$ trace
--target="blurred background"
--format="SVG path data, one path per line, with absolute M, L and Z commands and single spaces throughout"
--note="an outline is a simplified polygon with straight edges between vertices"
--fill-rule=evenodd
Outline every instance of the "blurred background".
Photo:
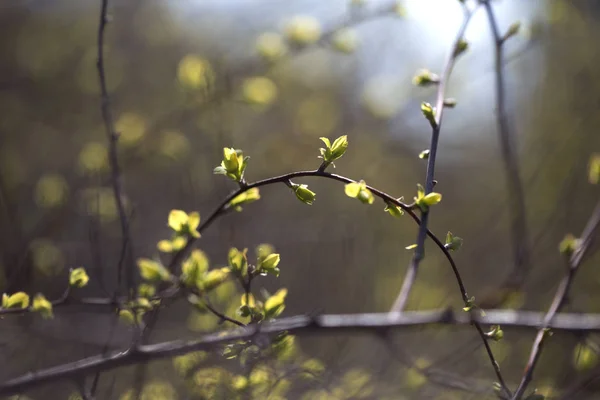
M 422 101 L 435 102 L 436 87 L 415 87 L 411 79 L 421 67 L 440 73 L 463 17 L 459 0 L 327 0 L 111 0 L 106 38 L 106 72 L 119 143 L 126 207 L 130 216 L 134 257 L 157 257 L 156 242 L 169 236 L 166 218 L 171 209 L 198 211 L 205 218 L 235 186 L 225 177 L 212 174 L 225 146 L 239 148 L 251 157 L 245 177 L 252 181 L 287 172 L 318 167 L 319 137 L 349 136 L 350 147 L 334 171 L 411 201 L 418 183 L 424 183 L 426 162 L 417 155 L 429 146 L 430 129 L 419 108 Z M 510 224 L 516 216 L 496 119 L 494 45 L 485 12 L 479 9 L 466 31 L 469 51 L 460 58 L 449 82 L 448 93 L 458 104 L 445 112 L 435 175 L 444 201 L 432 210 L 430 228 L 442 238 L 449 229 L 466 241 L 455 257 L 470 295 L 492 307 L 546 311 L 566 266 L 556 247 L 566 233 L 580 234 L 593 209 L 598 190 L 587 182 L 588 158 L 600 148 L 600 45 L 600 3 L 592 0 L 492 0 L 502 33 L 515 21 L 521 21 L 521 32 L 505 44 L 504 69 L 510 132 L 524 192 L 526 236 L 519 239 L 530 255 L 527 262 L 517 262 Z M 81 296 L 103 296 L 114 291 L 122 238 L 110 182 L 106 135 L 101 116 L 96 60 L 100 1 L 40 0 L 2 0 L 0 10 L 0 292 L 43 292 L 51 299 L 62 295 L 70 267 L 85 266 L 92 280 Z M 314 206 L 302 205 L 284 184 L 261 189 L 261 200 L 217 221 L 198 242 L 216 268 L 227 264 L 227 250 L 269 243 L 282 255 L 281 276 L 260 281 L 271 292 L 282 286 L 289 289 L 285 314 L 387 312 L 397 295 L 413 252 L 403 249 L 415 241 L 417 226 L 408 218 L 392 219 L 378 202 L 369 207 L 345 196 L 341 183 L 299 178 L 318 194 Z M 296 355 L 320 360 L 326 370 L 328 390 L 315 390 L 293 380 L 252 398 L 317 398 L 438 399 L 495 398 L 448 388 L 441 380 L 488 390 L 495 376 L 475 331 L 470 327 L 433 327 L 394 332 L 391 345 L 375 337 L 345 335 L 296 339 Z M 0 321 L 0 379 L 128 345 L 130 334 L 109 309 L 57 308 L 54 320 L 9 316 Z M 599 398 L 596 337 L 556 333 L 545 348 L 531 388 L 555 397 L 584 382 L 592 382 L 571 398 Z M 142 399 L 222 398 L 206 382 L 235 371 L 235 362 L 205 364 L 190 381 L 173 360 L 161 360 L 143 367 Z M 462 306 L 460 293 L 444 256 L 430 243 L 407 307 L 413 311 Z M 162 312 L 150 341 L 192 338 L 219 328 L 217 318 L 195 312 L 183 301 Z M 517 387 L 535 332 L 505 329 L 505 340 L 492 345 L 510 387 Z M 566 312 L 600 312 L 598 259 L 594 250 L 577 277 Z M 141 368 L 122 368 L 101 376 L 97 399 L 130 399 Z M 63 381 L 19 398 L 77 398 L 76 385 Z M 239 305 L 234 284 L 219 288 L 214 301 L 231 316 Z M 290 42 L 290 34 L 312 42 L 303 46 Z M 417 371 L 414 365 L 431 370 L 431 376 Z

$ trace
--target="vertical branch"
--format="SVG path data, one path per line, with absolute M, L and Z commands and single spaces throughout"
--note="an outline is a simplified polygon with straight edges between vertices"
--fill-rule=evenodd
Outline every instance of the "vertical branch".
M 446 87 L 458 55 L 456 49 L 463 37 L 472 16 L 475 10 L 471 11 L 465 6 L 463 6 L 465 15 L 445 65 L 443 73 L 438 85 L 435 113 L 435 125 L 432 132 L 429 157 L 428 160 L 425 187 L 425 194 L 432 192 L 434 185 L 434 175 L 436 158 L 444 107 L 444 103 L 446 94 Z M 417 247 L 411 261 L 405 276 L 401 290 L 392 307 L 392 311 L 400 312 L 405 308 L 409 295 L 417 275 L 418 268 L 420 263 L 424 257 L 425 245 L 425 240 L 427 236 L 427 228 L 429 216 L 429 211 L 421 211 L 421 220 L 419 227 L 417 238 Z
M 98 50 L 97 57 L 97 66 L 99 81 L 101 92 L 101 108 L 102 116 L 109 141 L 109 156 L 111 168 L 111 175 L 112 187 L 120 222 L 123 240 L 121 254 L 118 265 L 118 291 L 120 288 L 124 267 L 125 257 L 128 257 L 128 267 L 126 270 L 126 283 L 129 293 L 134 285 L 133 271 L 134 265 L 132 253 L 127 249 L 132 247 L 129 223 L 122 198 L 121 173 L 118 157 L 117 147 L 119 136 L 115 129 L 106 82 L 106 75 L 104 63 L 104 47 L 105 31 L 108 21 L 108 0 L 101 0 L 101 7 L 97 43 Z
M 518 157 L 515 153 L 514 138 L 510 127 L 508 114 L 506 108 L 506 91 L 503 65 L 504 61 L 504 52 L 503 45 L 508 36 L 501 35 L 491 5 L 488 1 L 483 1 L 491 29 L 495 48 L 495 85 L 496 119 L 502 157 L 506 173 L 509 201 L 509 208 L 512 214 L 510 224 L 511 237 L 514 256 L 514 265 L 506 285 L 510 287 L 518 287 L 525 278 L 526 273 L 531 265 L 526 211 L 524 190 L 519 171 Z
M 522 378 L 517 390 L 512 398 L 514 400 L 519 400 L 524 393 L 532 378 L 534 370 L 540 357 L 543 346 L 548 335 L 548 327 L 557 313 L 560 311 L 566 301 L 570 287 L 573 281 L 578 268 L 591 244 L 591 241 L 600 223 L 600 201 L 596 207 L 582 234 L 578 247 L 569 258 L 568 263 L 568 271 L 561 281 L 555 295 L 551 305 L 537 334 Z

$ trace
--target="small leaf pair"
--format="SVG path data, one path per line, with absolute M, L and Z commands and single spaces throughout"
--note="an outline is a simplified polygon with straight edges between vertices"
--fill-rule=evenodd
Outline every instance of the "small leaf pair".
M 438 204 L 441 200 L 443 196 L 439 193 L 433 192 L 426 194 L 424 189 L 419 183 L 417 186 L 417 196 L 413 199 L 415 199 L 415 203 L 423 212 L 427 212 L 429 207 L 433 205 Z
M 374 202 L 374 198 L 373 194 L 367 187 L 366 182 L 362 180 L 358 182 L 353 182 L 345 185 L 345 193 L 348 197 L 355 198 L 362 202 L 364 204 L 371 204 Z
M 348 142 L 347 135 L 344 135 L 337 138 L 332 144 L 328 138 L 324 137 L 320 138 L 326 146 L 325 148 L 320 148 L 321 156 L 318 158 L 322 158 L 326 165 L 332 164 L 336 160 L 342 157 L 345 153 L 348 147 Z
M 237 182 L 242 182 L 249 157 L 244 157 L 242 150 L 238 150 L 231 148 L 223 148 L 223 159 L 220 166 L 219 166 L 214 169 L 214 173 L 225 175 Z

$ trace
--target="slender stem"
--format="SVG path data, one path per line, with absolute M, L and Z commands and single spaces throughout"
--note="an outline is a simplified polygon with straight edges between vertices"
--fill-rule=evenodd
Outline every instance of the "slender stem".
M 101 7 L 97 41 L 97 66 L 99 81 L 101 92 L 101 110 L 107 136 L 109 140 L 109 157 L 111 169 L 112 187 L 120 222 L 123 241 L 121 253 L 118 266 L 118 285 L 120 289 L 126 255 L 128 266 L 126 270 L 126 282 L 129 293 L 134 285 L 134 258 L 131 251 L 132 245 L 129 223 L 126 213 L 123 198 L 123 192 L 121 184 L 121 172 L 118 157 L 118 149 L 117 147 L 119 135 L 116 131 L 110 105 L 110 98 L 108 94 L 104 61 L 104 49 L 105 31 L 108 21 L 108 0 L 101 0 Z
M 437 151 L 446 95 L 446 88 L 452 71 L 458 56 L 456 49 L 459 43 L 462 39 L 472 16 L 476 10 L 470 11 L 465 5 L 464 9 L 465 15 L 446 62 L 443 73 L 438 84 L 435 113 L 435 123 L 433 127 L 429 151 L 425 187 L 425 194 L 432 192 L 434 185 L 434 176 Z M 427 235 L 427 229 L 430 210 L 421 211 L 421 218 L 418 231 L 416 244 L 417 246 L 406 273 L 401 290 L 392 307 L 392 311 L 403 311 L 417 276 L 418 268 L 420 263 L 424 257 L 425 251 L 425 242 Z
M 514 136 L 511 131 L 509 118 L 506 106 L 506 88 L 504 76 L 504 46 L 505 38 L 500 32 L 490 1 L 483 1 L 491 29 L 495 51 L 495 87 L 496 117 L 502 157 L 506 172 L 507 185 L 509 194 L 509 208 L 512 214 L 510 224 L 514 263 L 513 267 L 506 285 L 512 289 L 522 284 L 528 270 L 531 266 L 525 199 L 523 184 L 520 176 L 518 158 L 515 153 L 514 142 Z

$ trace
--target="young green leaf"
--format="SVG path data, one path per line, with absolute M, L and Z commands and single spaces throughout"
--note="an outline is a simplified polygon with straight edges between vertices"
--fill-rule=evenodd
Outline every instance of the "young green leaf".
M 431 104 L 424 101 L 421 105 L 421 109 L 422 113 L 424 116 L 429 122 L 431 126 L 434 130 L 437 126 L 437 122 L 435 120 L 435 110 Z
M 564 238 L 560 243 L 559 246 L 559 250 L 561 254 L 566 254 L 564 255 L 569 256 L 573 254 L 578 248 L 580 244 L 580 239 L 576 238 L 575 236 L 571 234 L 567 234 Z
M 142 278 L 146 280 L 151 282 L 168 281 L 170 280 L 170 273 L 163 265 L 156 261 L 150 259 L 142 258 L 137 261 L 137 264 Z
M 242 206 L 256 201 L 260 199 L 260 195 L 259 188 L 251 188 L 232 199 L 229 204 L 230 207 L 239 212 L 242 211 Z
M 451 251 L 455 251 L 459 250 L 462 245 L 463 241 L 463 239 L 459 237 L 455 236 L 449 231 L 447 234 L 445 244 L 445 248 Z
M 229 267 L 223 267 L 223 268 L 212 270 L 207 273 L 200 281 L 198 285 L 198 288 L 203 291 L 208 292 L 214 289 L 226 281 L 229 277 L 231 270 Z
M 401 207 L 397 206 L 394 204 L 388 201 L 386 201 L 386 206 L 384 209 L 384 211 L 397 218 L 398 218 L 405 214 Z M 403 199 L 401 198 L 398 200 L 400 201 Z
M 232 268 L 230 269 L 244 277 L 247 273 L 248 266 L 247 255 L 247 248 L 241 251 L 236 248 L 231 248 L 228 255 L 229 265 Z
M 418 73 L 414 76 L 412 81 L 414 85 L 419 86 L 425 87 L 433 85 L 438 84 L 440 80 L 439 76 L 425 69 L 422 69 L 416 72 Z
M 462 39 L 456 44 L 454 55 L 454 57 L 457 57 L 462 54 L 467 50 L 469 46 L 468 42 Z
M 285 307 L 284 303 L 287 295 L 287 289 L 284 288 L 279 290 L 273 295 L 266 300 L 264 305 L 265 317 L 268 318 L 274 318 L 281 314 L 281 313 Z
M 53 318 L 53 307 L 51 302 L 46 299 L 44 295 L 38 293 L 34 297 L 32 307 L 33 312 L 39 312 L 43 319 L 49 319 Z
M 306 184 L 292 184 L 292 189 L 299 200 L 304 203 L 308 205 L 312 205 L 315 200 L 317 194 L 310 190 L 309 190 Z
M 28 295 L 24 292 L 17 292 L 11 295 L 4 293 L 2 297 L 2 308 L 8 309 L 11 308 L 21 308 L 26 309 L 29 305 L 30 299 Z
M 69 283 L 71 287 L 80 288 L 86 286 L 89 281 L 89 278 L 84 268 L 80 267 L 75 269 L 71 269 L 69 279 Z
M 355 198 L 362 202 L 364 204 L 372 204 L 374 201 L 374 197 L 371 191 L 366 187 L 366 183 L 362 180 L 358 182 L 353 182 L 345 185 L 345 193 L 348 197 Z

